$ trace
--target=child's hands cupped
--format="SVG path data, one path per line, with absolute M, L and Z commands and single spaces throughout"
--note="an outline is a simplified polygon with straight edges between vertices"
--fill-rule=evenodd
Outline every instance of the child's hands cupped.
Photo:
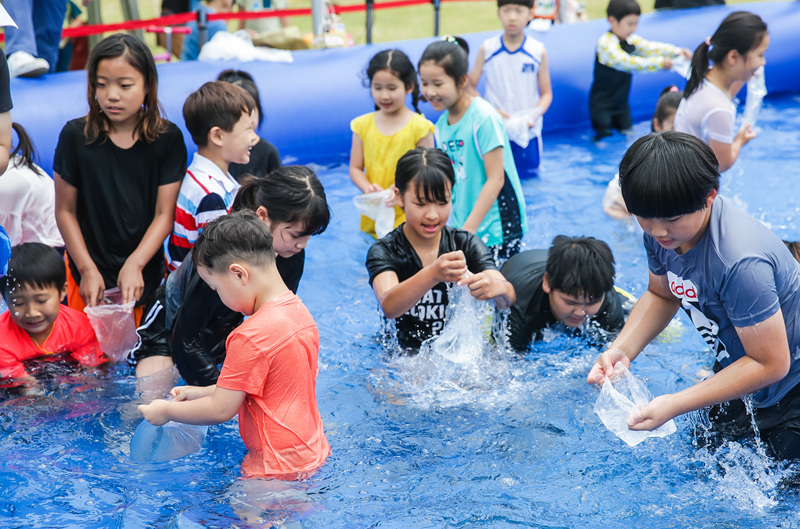
M 105 290 L 105 284 L 102 276 L 96 268 L 94 270 L 85 272 L 82 276 L 79 288 L 79 293 L 82 300 L 86 306 L 91 307 L 95 306 L 101 303 L 103 299 Z
M 169 402 L 162 399 L 157 399 L 148 404 L 138 406 L 138 410 L 146 420 L 155 426 L 161 426 L 169 421 L 167 413 Z
M 141 268 L 127 260 L 119 272 L 118 279 L 118 283 L 122 296 L 122 304 L 138 301 L 142 296 L 144 289 L 144 281 Z
M 436 280 L 440 282 L 457 282 L 468 272 L 465 258 L 462 250 L 451 252 L 439 256 L 433 264 L 432 267 Z
M 632 412 L 627 418 L 627 425 L 630 430 L 639 431 L 651 431 L 658 428 L 674 417 L 669 411 L 668 401 L 669 395 L 663 395 L 653 399 L 649 404 Z
M 587 379 L 587 384 L 598 384 L 602 386 L 604 377 L 613 375 L 614 370 L 614 366 L 621 361 L 626 368 L 630 367 L 630 360 L 626 354 L 621 350 L 613 346 L 602 353 L 591 369 Z

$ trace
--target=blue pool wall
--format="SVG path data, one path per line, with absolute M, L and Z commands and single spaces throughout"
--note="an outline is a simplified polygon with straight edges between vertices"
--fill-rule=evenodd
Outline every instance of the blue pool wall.
M 189 152 L 196 150 L 184 126 L 182 115 L 183 102 L 190 93 L 225 69 L 236 68 L 250 72 L 259 86 L 265 117 L 259 133 L 278 147 L 285 163 L 342 163 L 348 158 L 352 134 L 348 125 L 353 118 L 374 109 L 369 91 L 364 85 L 364 70 L 370 58 L 383 49 L 397 48 L 406 52 L 415 65 L 431 38 L 337 49 L 293 52 L 293 63 L 247 62 L 178 62 L 159 65 L 159 97 L 168 118 L 182 128 Z M 733 11 L 746 10 L 759 14 L 769 26 L 770 47 L 767 53 L 766 80 L 769 93 L 798 92 L 800 80 L 800 2 L 766 2 L 659 12 L 641 16 L 637 33 L 648 39 L 668 42 L 692 49 L 714 31 L 723 18 Z M 555 26 L 546 33 L 530 32 L 544 43 L 548 51 L 554 101 L 545 118 L 544 132 L 568 129 L 588 131 L 588 93 L 591 83 L 596 39 L 609 28 L 606 20 L 596 20 L 585 23 Z M 39 164 L 50 173 L 59 132 L 65 123 L 86 113 L 86 73 L 80 71 L 45 76 L 37 79 L 12 79 L 11 86 L 14 108 L 11 116 L 28 130 L 36 145 Z M 684 81 L 674 72 L 635 75 L 630 100 L 634 121 L 650 118 L 659 93 L 666 85 L 675 84 L 682 88 Z M 471 48 L 471 61 L 483 40 L 497 32 L 464 35 Z M 439 116 L 427 103 L 420 103 L 421 110 L 433 121 Z

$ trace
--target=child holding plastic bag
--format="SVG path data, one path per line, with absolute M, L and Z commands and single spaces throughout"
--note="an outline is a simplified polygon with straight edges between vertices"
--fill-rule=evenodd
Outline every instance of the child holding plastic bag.
M 405 211 L 407 221 L 371 247 L 366 262 L 370 283 L 386 317 L 395 320 L 399 345 L 406 351 L 415 353 L 423 341 L 440 333 L 444 326 L 445 314 L 449 301 L 447 283 L 468 284 L 472 297 L 481 300 L 494 299 L 499 308 L 507 308 L 515 301 L 515 293 L 511 284 L 497 270 L 491 253 L 477 235 L 445 225 L 450 215 L 452 189 L 456 177 L 449 158 L 442 150 L 419 147 L 405 154 L 398 163 L 396 174 L 396 200 Z
M 0 315 L 0 387 L 13 387 L 32 384 L 32 378 L 26 371 L 23 362 L 38 357 L 67 354 L 82 365 L 95 366 L 107 361 L 85 313 L 60 305 L 66 291 L 66 271 L 64 262 L 58 251 L 42 243 L 24 243 L 13 248 L 6 275 L 0 279 L 0 290 L 10 310 Z
M 381 197 L 384 203 L 391 198 L 397 162 L 405 152 L 419 146 L 432 148 L 434 144 L 433 135 L 434 125 L 420 114 L 417 106 L 419 95 L 416 70 L 407 56 L 401 50 L 384 50 L 371 59 L 366 71 L 376 111 L 361 116 L 350 122 L 353 133 L 349 173 L 354 184 L 365 194 L 385 192 Z M 361 230 L 376 238 L 375 219 L 361 215 Z M 393 229 L 405 221 L 403 210 L 395 205 Z M 407 94 L 411 94 L 415 112 L 405 106 Z M 376 212 L 373 216 L 380 217 L 382 212 Z
M 653 430 L 680 414 L 708 407 L 712 431 L 729 438 L 755 435 L 754 424 L 771 453 L 779 459 L 799 459 L 800 451 L 800 360 L 795 353 L 800 345 L 800 266 L 776 234 L 719 194 L 719 164 L 710 146 L 694 136 L 678 132 L 652 133 L 634 142 L 620 163 L 620 184 L 625 203 L 644 231 L 644 241 L 650 271 L 648 289 L 638 300 L 618 337 L 593 366 L 588 377 L 588 383 L 601 383 L 619 361 L 627 367 L 670 322 L 679 308 L 683 308 L 715 355 L 714 375 L 685 390 L 657 397 L 627 418 L 630 430 Z M 746 395 L 751 395 L 753 410 L 752 417 L 742 399 Z

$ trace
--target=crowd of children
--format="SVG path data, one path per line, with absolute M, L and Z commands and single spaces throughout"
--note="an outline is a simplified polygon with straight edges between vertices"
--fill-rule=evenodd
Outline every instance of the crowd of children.
M 394 320 L 399 348 L 410 354 L 444 328 L 451 284 L 465 285 L 475 299 L 493 301 L 499 310 L 509 310 L 509 345 L 522 352 L 550 325 L 582 329 L 589 323 L 618 336 L 590 371 L 588 382 L 599 383 L 618 361 L 628 365 L 683 307 L 714 351 L 716 375 L 688 390 L 660 397 L 628 419 L 632 429 L 654 429 L 678 414 L 710 406 L 717 431 L 739 436 L 749 420 L 737 398 L 753 393 L 757 428 L 778 458 L 800 458 L 800 404 L 795 405 L 800 364 L 790 352 L 797 348 L 800 266 L 780 240 L 718 193 L 719 177 L 754 134 L 747 124 L 734 136 L 732 97 L 762 64 L 769 41 L 766 25 L 754 14 L 734 12 L 696 52 L 645 40 L 634 34 L 640 11 L 636 0 L 611 0 L 607 11 L 611 30 L 598 39 L 589 108 L 597 139 L 632 127 L 628 98 L 632 71 L 668 69 L 676 57 L 693 58 L 692 76 L 683 93 L 671 86 L 661 94 L 652 122 L 652 133 L 636 141 L 625 154 L 604 206 L 611 216 L 634 215 L 644 231 L 650 274 L 648 289 L 625 320 L 625 294 L 614 287 L 614 258 L 608 245 L 591 237 L 556 236 L 550 249 L 520 251 L 529 223 L 519 175 L 534 175 L 540 165 L 542 120 L 553 98 L 545 47 L 523 31 L 531 19 L 531 0 L 497 0 L 504 33 L 483 42 L 471 73 L 466 42 L 449 36 L 426 47 L 416 67 L 401 50 L 383 50 L 371 60 L 365 72 L 376 110 L 352 120 L 351 179 L 362 193 L 385 193 L 385 207 L 394 209 L 394 230 L 372 244 L 366 259 L 369 281 L 386 319 Z M 68 352 L 81 364 L 95 367 L 106 360 L 82 309 L 102 303 L 108 289 L 119 287 L 123 302 L 135 304 L 141 341 L 128 357 L 143 385 L 170 371 L 190 385 L 171 388 L 178 378 L 149 391 L 152 396 L 172 395 L 172 400 L 144 398 L 139 410 L 150 423 L 218 424 L 236 416 L 248 453 L 242 466 L 245 477 L 305 478 L 321 466 L 330 452 L 316 401 L 319 337 L 313 318 L 296 295 L 309 238 L 326 230 L 331 216 L 323 187 L 311 168 L 281 165 L 276 148 L 255 134 L 263 116 L 255 81 L 247 73 L 229 69 L 188 96 L 183 108 L 184 123 L 198 149 L 189 166 L 181 130 L 163 117 L 157 97 L 158 75 L 148 48 L 137 38 L 120 34 L 105 38 L 93 50 L 88 62 L 88 114 L 64 125 L 54 157 L 54 217 L 59 230 L 38 221 L 8 219 L 15 245 L 0 288 L 10 310 L 0 317 L 0 376 L 6 385 L 36 385 L 21 362 L 39 356 Z M 12 153 L 12 166 L 38 185 L 41 172 L 32 162 L 30 141 L 18 127 L 19 146 Z M 441 114 L 435 125 L 418 113 L 421 97 Z M 377 238 L 374 222 L 362 217 L 361 230 Z M 747 280 L 754 274 L 766 278 L 767 286 Z M 484 76 L 485 99 L 475 90 Z

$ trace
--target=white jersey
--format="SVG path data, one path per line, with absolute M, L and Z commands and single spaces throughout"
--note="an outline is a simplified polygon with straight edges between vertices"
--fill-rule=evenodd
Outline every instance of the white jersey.
M 483 42 L 485 83 L 485 98 L 494 106 L 513 116 L 531 110 L 538 104 L 540 97 L 540 88 L 538 84 L 538 77 L 545 45 L 526 34 L 521 46 L 515 52 L 509 52 L 504 44 L 500 34 Z M 542 118 L 538 117 L 535 127 L 529 128 L 529 138 L 535 138 L 541 134 Z

